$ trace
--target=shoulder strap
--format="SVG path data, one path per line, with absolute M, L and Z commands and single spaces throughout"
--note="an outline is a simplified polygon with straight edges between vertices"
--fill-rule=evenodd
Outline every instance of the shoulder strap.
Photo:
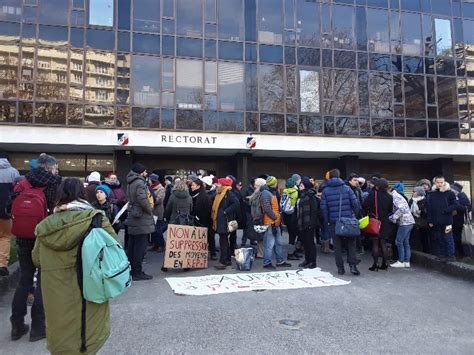
M 342 193 L 343 187 L 342 187 L 340 192 L 339 205 L 339 214 L 338 218 L 339 220 L 341 219 L 342 205 Z
M 378 193 L 376 189 L 375 191 L 375 216 L 377 220 L 378 218 Z

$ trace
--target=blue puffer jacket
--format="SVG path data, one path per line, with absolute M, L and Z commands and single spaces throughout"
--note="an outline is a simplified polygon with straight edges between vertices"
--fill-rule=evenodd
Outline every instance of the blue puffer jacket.
M 321 206 L 325 222 L 326 223 L 335 223 L 339 218 L 340 194 L 342 194 L 341 213 L 341 217 L 352 217 L 358 214 L 361 208 L 356 196 L 350 187 L 346 185 L 342 179 L 338 178 L 331 178 L 327 183 L 325 188 L 322 193 Z

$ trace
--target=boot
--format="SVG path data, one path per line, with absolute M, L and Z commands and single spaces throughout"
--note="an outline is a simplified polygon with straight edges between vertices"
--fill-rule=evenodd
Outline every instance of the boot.
M 361 274 L 360 273 L 356 265 L 350 265 L 350 271 L 353 275 L 357 276 Z
M 321 241 L 321 251 L 326 254 L 332 253 L 331 252 L 331 250 L 329 246 L 329 240 L 325 240 L 327 241 Z
M 10 320 L 12 324 L 11 336 L 11 340 L 14 341 L 18 340 L 29 331 L 29 326 L 22 321 L 21 323 L 14 323 L 10 318 Z

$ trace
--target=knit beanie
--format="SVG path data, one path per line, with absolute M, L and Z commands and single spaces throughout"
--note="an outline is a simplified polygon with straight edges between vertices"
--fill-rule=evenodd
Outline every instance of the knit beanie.
M 0 159 L 9 159 L 8 154 L 5 152 L 0 152 Z
M 295 180 L 295 185 L 297 181 L 300 180 L 301 180 L 301 176 L 298 174 L 294 174 L 290 177 Z
M 165 180 L 167 180 L 171 182 L 173 182 L 173 178 L 171 176 L 167 176 L 166 175 Z
M 399 183 L 395 183 L 393 187 L 398 193 L 403 194 L 404 194 L 404 189 L 405 187 L 403 183 L 401 182 L 397 182 Z
M 296 180 L 293 178 L 288 178 L 285 184 L 286 189 L 287 188 L 291 188 L 295 187 L 296 183 Z
M 413 192 L 418 194 L 418 196 L 425 196 L 426 194 L 426 193 L 423 187 L 419 186 L 418 186 L 413 189 Z
M 223 186 L 232 186 L 232 182 L 233 183 L 232 179 L 228 178 L 222 178 L 218 179 L 218 184 L 219 184 Z
M 272 176 L 268 176 L 266 180 L 266 184 L 270 187 L 276 187 L 278 182 L 276 178 L 277 177 Z
M 454 182 L 454 183 L 450 185 L 452 189 L 458 192 L 461 192 L 463 190 L 463 186 L 457 182 Z
M 431 189 L 432 184 L 431 183 L 428 179 L 423 179 L 419 180 L 416 184 L 416 186 L 421 186 L 425 184 L 429 186 Z
M 89 184 L 91 182 L 101 182 L 101 177 L 99 172 L 95 171 L 89 175 L 88 180 Z
M 301 182 L 304 185 L 305 189 L 309 189 L 314 187 L 309 178 L 310 177 L 302 177 Z
M 209 186 L 209 187 L 213 185 L 213 181 L 212 177 L 208 176 L 204 176 L 206 177 L 201 177 L 200 180 L 204 183 Z
M 29 164 L 30 170 L 32 170 L 36 169 L 37 165 L 37 159 L 34 159 L 30 160 Z
M 137 162 L 133 164 L 131 170 L 136 173 L 139 174 L 143 173 L 146 169 L 146 167 L 142 164 Z
M 262 178 L 257 178 L 254 183 L 255 187 L 260 187 L 266 185 L 266 180 Z
M 109 197 L 111 193 L 111 189 L 106 185 L 101 184 L 103 185 L 98 185 L 95 190 L 97 192 L 99 190 L 103 191 L 106 194 L 107 198 Z
M 150 176 L 150 180 L 155 183 L 156 182 L 160 181 L 159 180 L 159 176 L 156 174 L 152 173 Z

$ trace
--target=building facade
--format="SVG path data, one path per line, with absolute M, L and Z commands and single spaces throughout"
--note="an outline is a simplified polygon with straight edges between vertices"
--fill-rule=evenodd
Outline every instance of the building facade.
M 122 175 L 133 160 L 141 160 L 168 175 L 201 169 L 221 174 L 234 173 L 243 177 L 270 172 L 282 178 L 295 171 L 317 175 L 336 165 L 346 172 L 356 169 L 365 174 L 380 171 L 397 179 L 413 179 L 443 173 L 451 179 L 472 182 L 474 145 L 474 0 L 1 0 L 0 5 L 0 149 L 8 151 L 23 171 L 34 152 L 46 151 L 62 157 L 61 169 L 67 174 L 82 176 L 95 168 L 103 171 L 118 170 Z

